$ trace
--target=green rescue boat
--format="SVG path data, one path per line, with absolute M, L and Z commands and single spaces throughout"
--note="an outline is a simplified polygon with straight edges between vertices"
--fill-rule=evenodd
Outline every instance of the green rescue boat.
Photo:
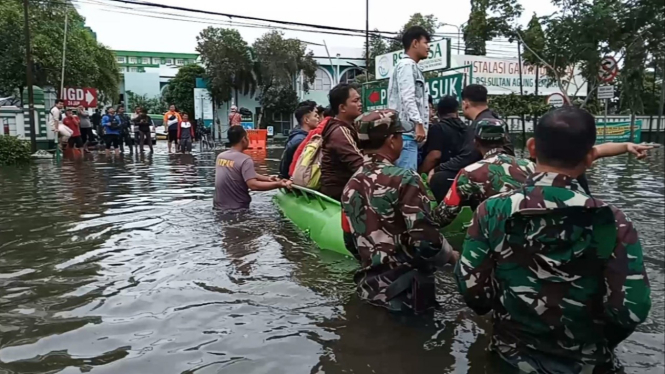
M 333 251 L 348 256 L 352 255 L 346 248 L 343 239 L 343 232 L 341 226 L 341 204 L 335 200 L 316 191 L 293 185 L 293 190 L 282 189 L 275 195 L 274 200 L 284 215 L 309 236 L 321 249 Z M 466 232 L 471 222 L 473 213 L 470 208 L 464 207 L 452 223 L 441 229 L 442 234 L 455 250 L 461 251 Z

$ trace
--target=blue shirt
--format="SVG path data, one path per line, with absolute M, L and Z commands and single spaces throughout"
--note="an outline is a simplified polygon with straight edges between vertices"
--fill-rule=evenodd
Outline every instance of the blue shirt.
M 122 122 L 119 116 L 117 115 L 104 115 L 102 119 L 102 125 L 106 134 L 109 135 L 120 135 L 121 127 L 120 127 Z M 112 118 L 114 118 L 116 122 L 117 120 L 118 128 L 116 129 L 111 129 L 111 124 Z

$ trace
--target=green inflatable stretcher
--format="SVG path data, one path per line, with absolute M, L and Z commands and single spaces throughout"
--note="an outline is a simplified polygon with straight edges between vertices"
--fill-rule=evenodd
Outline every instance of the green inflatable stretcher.
M 347 256 L 351 256 L 344 244 L 341 223 L 341 207 L 340 203 L 316 191 L 294 185 L 291 191 L 281 189 L 273 199 L 285 216 L 310 237 L 321 249 L 333 251 Z M 470 224 L 473 214 L 470 208 L 464 207 L 454 221 L 449 225 L 440 230 L 446 239 L 456 250 L 461 251 L 467 228 Z

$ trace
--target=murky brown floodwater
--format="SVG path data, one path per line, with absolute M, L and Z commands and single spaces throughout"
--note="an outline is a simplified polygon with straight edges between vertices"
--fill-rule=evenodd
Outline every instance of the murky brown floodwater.
M 432 319 L 401 319 L 360 303 L 353 294 L 352 273 L 354 262 L 319 250 L 281 216 L 271 201 L 271 193 L 257 193 L 250 213 L 237 216 L 216 215 L 211 209 L 214 180 L 213 154 L 169 156 L 161 143 L 155 155 L 138 159 L 107 159 L 101 155 L 83 162 L 66 161 L 59 167 L 47 161 L 23 169 L 0 167 L 0 373 L 247 373 L 501 373 L 485 355 L 490 324 L 467 309 L 458 296 L 450 273 L 440 275 L 439 298 L 445 308 Z M 640 234 L 652 288 L 653 305 L 649 320 L 618 349 L 629 373 L 664 373 L 664 310 L 665 194 L 663 153 L 659 149 L 645 163 L 624 157 L 601 161 L 590 174 L 595 195 L 620 207 L 633 219 Z M 281 149 L 271 149 L 258 166 L 264 171 L 275 172 Z

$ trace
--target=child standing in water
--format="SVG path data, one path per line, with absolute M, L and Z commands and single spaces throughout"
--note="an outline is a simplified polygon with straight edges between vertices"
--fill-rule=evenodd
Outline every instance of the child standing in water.
M 186 154 L 190 153 L 192 149 L 192 140 L 194 137 L 194 130 L 192 124 L 189 122 L 187 114 L 182 114 L 182 121 L 178 125 L 177 134 L 177 138 L 179 141 L 180 148 L 180 152 Z

